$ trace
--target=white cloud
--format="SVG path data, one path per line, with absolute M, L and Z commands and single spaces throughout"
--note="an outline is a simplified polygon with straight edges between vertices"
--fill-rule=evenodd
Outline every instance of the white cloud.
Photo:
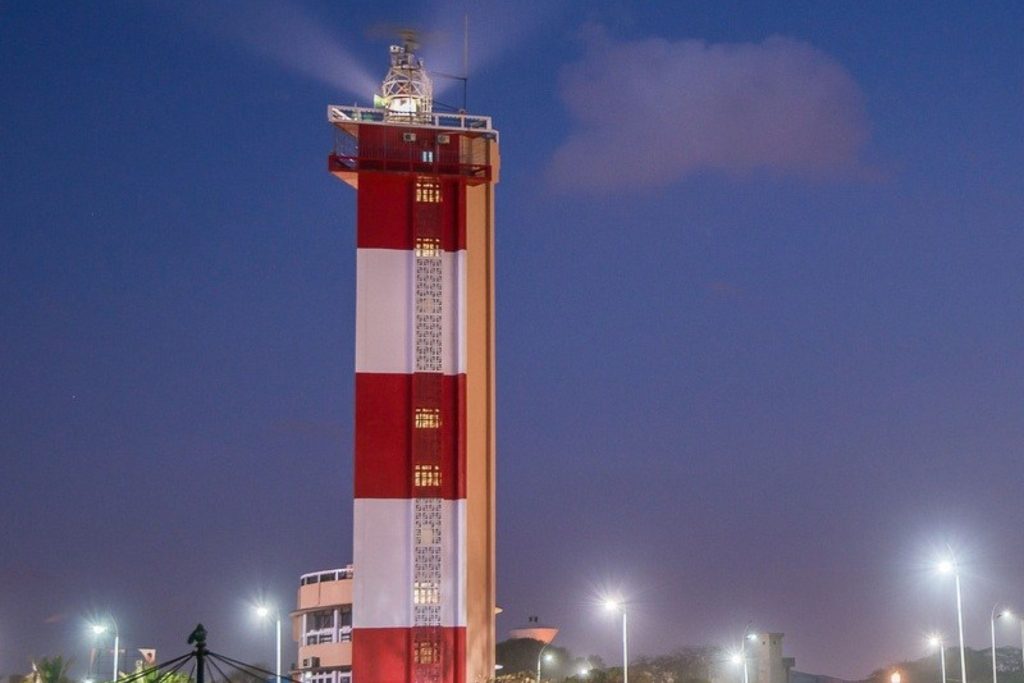
M 759 168 L 808 175 L 831 174 L 859 170 L 859 153 L 869 134 L 863 94 L 848 72 L 837 61 L 805 42 L 773 36 L 760 43 L 711 44 L 695 40 L 671 42 L 659 38 L 626 43 L 609 41 L 600 30 L 592 33 L 583 59 L 562 69 L 559 92 L 576 124 L 569 136 L 555 152 L 548 169 L 549 178 L 558 188 L 581 187 L 596 190 L 664 186 L 703 169 L 742 174 Z

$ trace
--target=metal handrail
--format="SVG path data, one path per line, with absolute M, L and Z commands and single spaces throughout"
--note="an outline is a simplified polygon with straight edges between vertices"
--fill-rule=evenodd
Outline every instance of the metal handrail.
M 347 567 L 308 573 L 300 576 L 300 585 L 307 585 L 313 583 L 329 582 L 333 581 L 344 580 L 353 578 L 353 569 L 351 565 Z M 317 581 L 307 581 L 315 576 Z
M 439 113 L 435 112 L 418 114 L 418 120 L 387 120 L 385 109 L 340 105 L 328 105 L 327 110 L 327 120 L 333 124 L 347 124 L 352 123 L 386 125 L 397 125 L 419 127 L 428 127 L 488 134 L 497 139 L 498 133 L 492 127 L 492 120 L 490 116 L 475 115 L 466 113 Z

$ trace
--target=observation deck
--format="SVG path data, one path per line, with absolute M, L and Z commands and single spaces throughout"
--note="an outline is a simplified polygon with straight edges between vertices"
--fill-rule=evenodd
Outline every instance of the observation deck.
M 471 185 L 495 181 L 497 173 L 497 145 L 499 134 L 491 126 L 491 117 L 461 113 L 419 113 L 402 115 L 379 108 L 337 105 L 327 107 L 327 118 L 335 130 L 334 148 L 328 159 L 329 172 L 356 188 L 359 173 L 370 172 L 453 177 Z

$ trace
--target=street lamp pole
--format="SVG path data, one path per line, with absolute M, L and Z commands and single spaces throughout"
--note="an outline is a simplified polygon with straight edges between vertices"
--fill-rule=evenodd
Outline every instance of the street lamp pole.
M 946 667 L 944 649 L 944 642 L 942 636 L 936 634 L 929 637 L 930 644 L 938 648 L 940 656 L 940 683 L 946 683 Z
M 113 655 L 113 672 L 111 681 L 116 682 L 118 677 L 119 669 L 119 630 L 116 620 L 112 615 L 108 615 L 109 622 L 113 625 L 114 632 Z M 92 626 L 93 633 L 98 637 L 107 631 L 107 624 L 99 623 Z
M 959 651 L 962 683 L 967 683 L 964 637 L 963 617 L 961 585 L 959 571 L 956 567 L 955 580 L 958 620 Z
M 613 611 L 621 611 L 622 617 L 622 632 L 623 654 L 623 683 L 628 683 L 628 638 L 627 611 L 625 605 L 622 601 L 614 599 L 607 599 L 604 604 L 606 609 Z
M 281 624 L 280 612 L 275 612 L 276 632 L 276 661 L 275 674 L 276 678 L 275 683 L 280 683 L 281 679 L 281 651 L 282 647 Z M 256 606 L 256 611 L 258 616 L 265 619 L 270 616 L 271 612 L 270 608 L 264 605 Z
M 944 644 L 941 640 L 939 645 L 940 659 L 940 667 L 942 683 L 946 683 L 946 664 L 944 652 Z
M 622 628 L 623 650 L 623 683 L 628 683 L 628 641 L 627 618 L 627 612 L 623 606 L 622 613 Z
M 748 623 L 744 631 L 744 635 L 741 644 L 741 654 L 743 669 L 743 683 L 749 683 L 748 661 L 745 652 L 745 648 L 747 640 L 752 640 L 756 638 L 756 634 L 750 632 L 751 623 Z
M 997 678 L 998 673 L 997 670 L 996 643 L 996 637 L 995 628 L 996 620 L 1004 616 L 1011 616 L 1010 610 L 1003 610 L 997 614 L 996 611 L 998 604 L 992 608 L 990 624 L 991 630 L 991 652 L 993 683 L 998 683 Z
M 538 654 L 536 683 L 541 683 L 542 663 L 544 659 L 544 652 L 551 643 L 544 643 L 540 649 Z
M 966 664 L 964 638 L 962 598 L 959 567 L 951 548 L 947 545 L 950 558 L 941 562 L 938 568 L 944 573 L 950 573 L 954 574 L 956 593 L 958 628 L 959 646 L 961 677 L 961 683 L 967 683 Z
M 281 683 L 281 662 L 282 640 L 281 632 L 282 628 L 280 614 L 278 614 L 276 620 L 276 679 L 275 683 Z
M 1021 620 L 1021 640 L 1022 646 L 1021 650 L 1022 656 L 1022 670 L 1024 670 L 1024 617 Z

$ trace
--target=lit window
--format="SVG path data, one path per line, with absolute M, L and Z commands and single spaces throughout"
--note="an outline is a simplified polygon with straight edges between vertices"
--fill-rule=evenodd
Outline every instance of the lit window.
M 414 662 L 418 664 L 431 664 L 438 663 L 440 659 L 439 654 L 439 649 L 435 643 L 419 641 L 415 643 L 414 652 Z
M 416 464 L 414 467 L 414 486 L 419 487 L 437 487 L 441 485 L 441 474 L 439 465 L 423 464 Z
M 440 603 L 439 588 L 436 583 L 425 581 L 416 581 L 414 584 L 414 604 L 419 605 L 436 605 Z
M 414 415 L 414 426 L 418 429 L 435 429 L 441 427 L 441 421 L 440 410 L 436 408 L 416 408 Z
M 415 252 L 417 257 L 436 257 L 440 255 L 440 238 L 416 237 Z
M 421 156 L 421 160 L 426 163 L 432 163 L 434 160 L 434 154 L 433 150 L 422 150 Z
M 440 185 L 437 180 L 426 178 L 417 178 L 415 186 L 416 196 L 416 201 L 423 203 L 441 203 L 441 196 Z

